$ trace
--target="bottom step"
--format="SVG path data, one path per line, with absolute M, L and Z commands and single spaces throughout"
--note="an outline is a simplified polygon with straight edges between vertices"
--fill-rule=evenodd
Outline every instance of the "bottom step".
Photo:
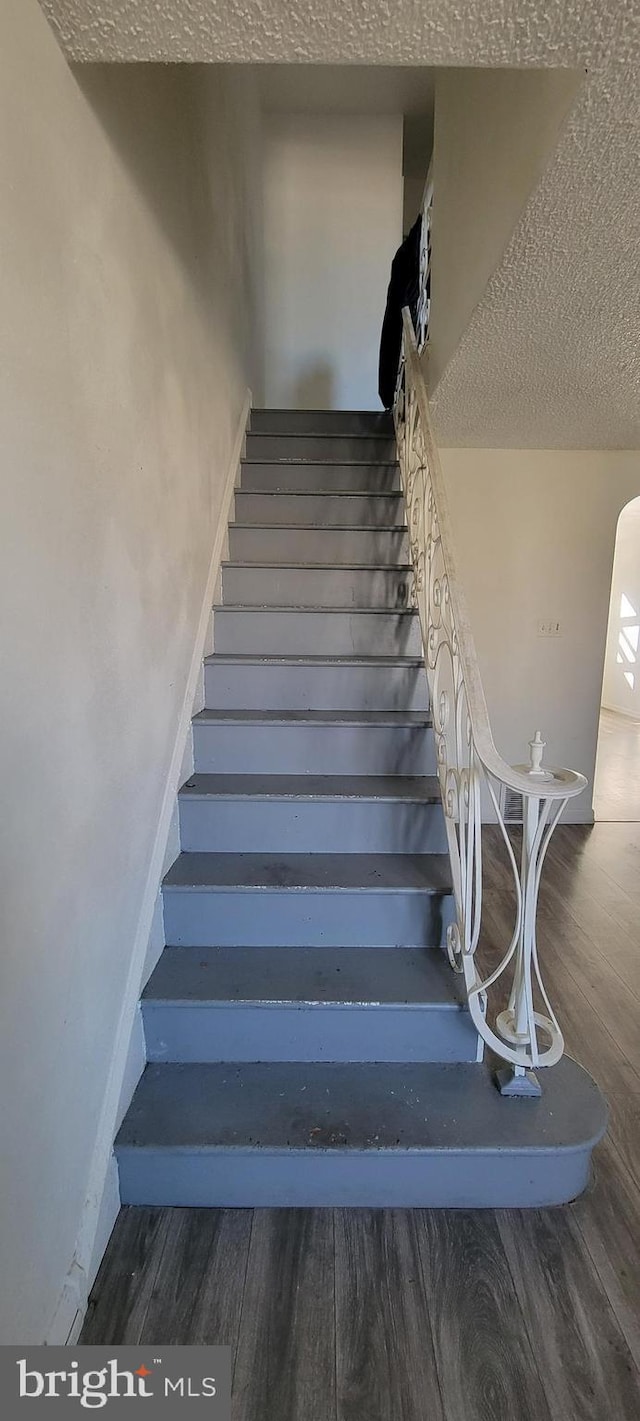
M 430 1207 L 516 1207 L 558 1204 L 576 1197 L 587 1185 L 591 1152 L 606 1128 L 606 1106 L 598 1088 L 583 1069 L 567 1057 L 544 1073 L 541 1099 L 501 1098 L 485 1065 L 341 1064 L 149 1065 L 146 1069 L 116 1141 L 122 1204 L 236 1207 L 319 1206 Z

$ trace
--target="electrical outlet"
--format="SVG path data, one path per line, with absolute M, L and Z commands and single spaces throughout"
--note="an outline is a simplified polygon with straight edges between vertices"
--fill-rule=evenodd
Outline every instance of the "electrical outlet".
M 543 637 L 557 637 L 561 635 L 561 624 L 558 619 L 540 620 L 537 625 L 537 635 Z

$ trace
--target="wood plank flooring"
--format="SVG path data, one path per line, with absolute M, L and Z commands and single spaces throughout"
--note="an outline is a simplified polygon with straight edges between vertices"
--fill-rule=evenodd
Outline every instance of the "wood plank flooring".
M 81 1340 L 86 1344 L 224 1342 L 234 1347 L 234 1421 L 552 1421 L 639 1421 L 640 1398 L 640 823 L 598 823 L 592 828 L 563 826 L 555 834 L 542 878 L 539 944 L 543 970 L 565 1032 L 568 1051 L 590 1069 L 610 1101 L 611 1127 L 596 1155 L 594 1180 L 588 1192 L 571 1206 L 546 1211 L 236 1210 L 123 1209 L 94 1288 Z M 503 940 L 513 906 L 509 881 L 493 830 L 486 831 L 486 915 L 480 950 L 493 961 Z
M 600 715 L 597 758 L 594 789 L 594 803 L 596 819 L 600 821 L 640 820 L 640 721 L 602 707 Z

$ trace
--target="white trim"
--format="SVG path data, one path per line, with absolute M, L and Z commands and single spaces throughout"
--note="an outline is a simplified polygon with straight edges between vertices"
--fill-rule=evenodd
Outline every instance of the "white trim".
M 63 1284 L 45 1340 L 47 1345 L 63 1345 L 77 1340 L 86 1310 L 89 1291 L 101 1259 L 95 1255 L 99 1231 L 106 1245 L 114 1220 L 115 1202 L 111 1169 L 112 1150 L 118 1116 L 123 1107 L 123 1084 L 130 1056 L 130 1043 L 139 1001 L 150 932 L 164 866 L 166 851 L 195 700 L 198 690 L 216 584 L 223 555 L 232 500 L 238 477 L 251 406 L 251 392 L 246 390 L 223 490 L 220 511 L 183 702 L 180 714 L 131 955 L 131 961 L 108 1075 L 73 1261 Z M 130 1082 L 131 1093 L 137 1082 Z
M 627 719 L 637 723 L 640 719 L 638 713 L 609 702 L 602 701 L 601 706 L 601 710 L 606 710 L 619 715 Z
M 86 1310 L 88 1292 L 86 1284 L 86 1275 L 83 1269 L 74 1261 L 64 1281 L 52 1321 L 49 1327 L 44 1345 L 58 1346 L 73 1345 L 79 1337 Z
M 596 818 L 593 806 L 587 799 L 583 808 L 581 808 L 581 800 L 570 801 L 560 820 L 560 824 L 565 825 L 575 825 L 579 824 L 592 825 L 596 822 Z
M 88 1297 L 92 1287 L 121 1208 L 117 1162 L 113 1152 L 109 1160 L 95 1236 L 93 1250 L 86 1277 L 86 1292 Z M 84 1307 L 81 1315 L 84 1317 Z

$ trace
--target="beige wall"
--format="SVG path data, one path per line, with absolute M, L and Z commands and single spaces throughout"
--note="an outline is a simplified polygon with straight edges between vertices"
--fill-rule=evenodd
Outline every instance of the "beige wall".
M 545 761 L 583 772 L 589 779 L 589 789 L 570 805 L 566 818 L 588 821 L 592 816 L 593 780 L 616 525 L 621 508 L 640 491 L 640 452 L 446 449 L 441 451 L 461 576 L 466 591 L 497 749 L 511 763 L 528 759 L 528 741 L 539 727 L 547 743 Z M 560 620 L 561 634 L 557 637 L 539 636 L 539 623 Z
M 266 401 L 271 406 L 314 408 L 380 408 L 377 390 L 378 353 L 391 261 L 402 236 L 402 115 L 271 115 L 265 147 Z
M 622 512 L 618 522 L 605 660 L 602 701 L 606 707 L 640 720 L 640 498 L 633 500 Z
M 225 476 L 251 369 L 257 214 L 250 156 L 257 121 L 249 89 L 231 74 L 148 67 L 70 72 L 35 0 L 4 0 L 0 68 L 0 399 L 2 636 L 0 774 L 2 784 L 0 1026 L 2 1095 L 1 1342 L 37 1342 L 47 1335 L 76 1246 L 87 1194 L 109 1069 L 130 981 L 131 958 L 207 580 Z
M 466 328 L 489 279 L 497 267 L 523 207 L 541 175 L 555 145 L 559 129 L 577 91 L 581 76 L 567 70 L 450 69 L 439 72 L 436 82 L 434 150 L 433 157 L 434 199 L 430 333 L 428 373 L 431 391 L 435 389 Z

